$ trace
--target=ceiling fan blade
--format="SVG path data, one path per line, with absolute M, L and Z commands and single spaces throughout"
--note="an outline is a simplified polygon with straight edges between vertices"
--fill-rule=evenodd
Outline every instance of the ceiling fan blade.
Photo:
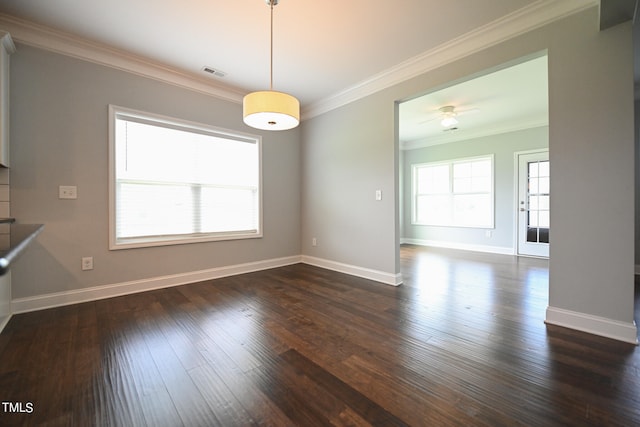
M 479 112 L 481 110 L 478 108 L 469 108 L 471 109 L 456 110 L 456 114 L 459 116 L 460 115 L 464 115 L 468 114 L 475 113 Z
M 419 125 L 425 124 L 439 119 L 441 118 L 438 116 L 436 116 L 425 120 L 423 120 L 417 123 Z
M 427 119 L 417 122 L 418 125 L 426 124 L 433 121 L 440 120 L 449 115 L 456 117 L 467 114 L 479 112 L 481 110 L 475 107 L 473 108 L 459 110 L 452 106 L 445 106 L 433 112 L 433 116 Z

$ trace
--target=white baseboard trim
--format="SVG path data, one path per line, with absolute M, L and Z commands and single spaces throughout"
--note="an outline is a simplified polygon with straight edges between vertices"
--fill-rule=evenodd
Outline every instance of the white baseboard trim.
M 6 325 L 7 325 L 10 320 L 12 316 L 12 314 L 10 314 L 0 320 L 0 334 L 4 329 Z
M 546 311 L 546 316 L 545 323 L 560 326 L 585 332 L 633 344 L 638 345 L 636 321 L 628 322 L 623 322 L 616 320 L 558 308 L 549 306 Z
M 422 246 L 441 248 L 462 250 L 507 255 L 515 255 L 515 251 L 512 247 L 508 247 L 485 245 L 471 244 L 454 242 L 407 238 L 401 239 L 401 244 L 410 244 Z
M 351 275 L 364 278 L 375 281 L 394 286 L 402 285 L 402 275 L 399 273 L 395 274 L 356 266 L 319 258 L 302 255 L 302 262 L 311 265 Z
M 225 277 L 285 266 L 302 262 L 300 255 L 260 261 L 196 271 L 113 284 L 104 285 L 87 288 L 14 299 L 12 301 L 12 314 L 22 313 L 73 304 L 108 298 L 158 289 Z
M 12 299 L 12 310 L 13 314 L 23 313 L 125 295 L 220 278 L 290 265 L 302 262 L 308 264 L 396 286 L 402 283 L 402 274 L 395 274 L 378 271 L 308 256 L 292 256 L 287 257 L 196 271 L 105 285 L 22 298 Z

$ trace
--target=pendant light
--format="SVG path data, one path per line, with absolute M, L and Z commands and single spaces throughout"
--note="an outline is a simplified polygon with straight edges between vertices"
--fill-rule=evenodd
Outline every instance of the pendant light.
M 250 93 L 243 98 L 243 120 L 245 124 L 258 129 L 267 130 L 286 130 L 296 127 L 299 123 L 300 117 L 299 108 L 299 101 L 294 97 L 283 92 L 273 91 L 273 8 L 278 4 L 278 0 L 266 0 L 267 5 L 269 5 L 271 10 L 271 24 L 270 69 L 270 87 L 268 91 L 259 91 Z

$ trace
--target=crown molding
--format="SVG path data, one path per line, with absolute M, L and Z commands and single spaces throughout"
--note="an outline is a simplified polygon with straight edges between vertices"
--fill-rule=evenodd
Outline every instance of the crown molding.
M 540 0 L 510 14 L 414 57 L 324 99 L 314 103 L 303 109 L 302 113 L 303 119 L 309 119 L 367 96 L 452 62 L 548 24 L 555 21 L 598 5 L 600 0 Z
M 11 54 L 15 52 L 16 48 L 11 36 L 10 33 L 4 31 L 0 31 L 0 43 L 8 54 Z
M 343 90 L 308 106 L 302 110 L 302 120 L 311 118 L 347 104 L 472 54 L 570 15 L 598 5 L 600 0 L 538 0 L 530 5 L 464 35 L 414 57 Z M 0 28 L 17 42 L 150 78 L 202 93 L 239 104 L 246 93 L 240 89 L 217 84 L 152 60 L 43 26 L 5 14 L 0 14 Z
M 8 32 L 16 42 L 95 63 L 192 90 L 222 99 L 236 103 L 241 103 L 244 93 L 240 90 L 220 85 L 216 85 L 210 81 L 196 77 L 167 66 L 161 63 L 98 43 L 77 37 L 61 31 L 56 30 L 5 14 L 0 14 L 0 27 L 3 32 Z

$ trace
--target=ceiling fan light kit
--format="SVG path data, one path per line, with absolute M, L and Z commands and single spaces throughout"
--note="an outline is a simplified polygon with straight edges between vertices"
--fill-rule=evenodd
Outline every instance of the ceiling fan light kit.
M 270 61 L 270 89 L 267 91 L 259 91 L 250 93 L 243 98 L 243 120 L 245 124 L 254 128 L 265 130 L 286 130 L 294 128 L 299 125 L 300 117 L 300 110 L 299 101 L 291 95 L 273 90 L 273 8 L 278 4 L 278 0 L 265 0 L 271 10 Z
M 442 114 L 442 119 L 440 123 L 444 127 L 452 127 L 458 124 L 458 120 L 454 117 L 458 114 L 454 111 L 455 107 L 453 106 L 444 106 L 439 109 Z
M 458 120 L 453 117 L 446 117 L 442 119 L 441 124 L 444 127 L 448 127 L 455 126 L 457 123 L 458 125 Z

